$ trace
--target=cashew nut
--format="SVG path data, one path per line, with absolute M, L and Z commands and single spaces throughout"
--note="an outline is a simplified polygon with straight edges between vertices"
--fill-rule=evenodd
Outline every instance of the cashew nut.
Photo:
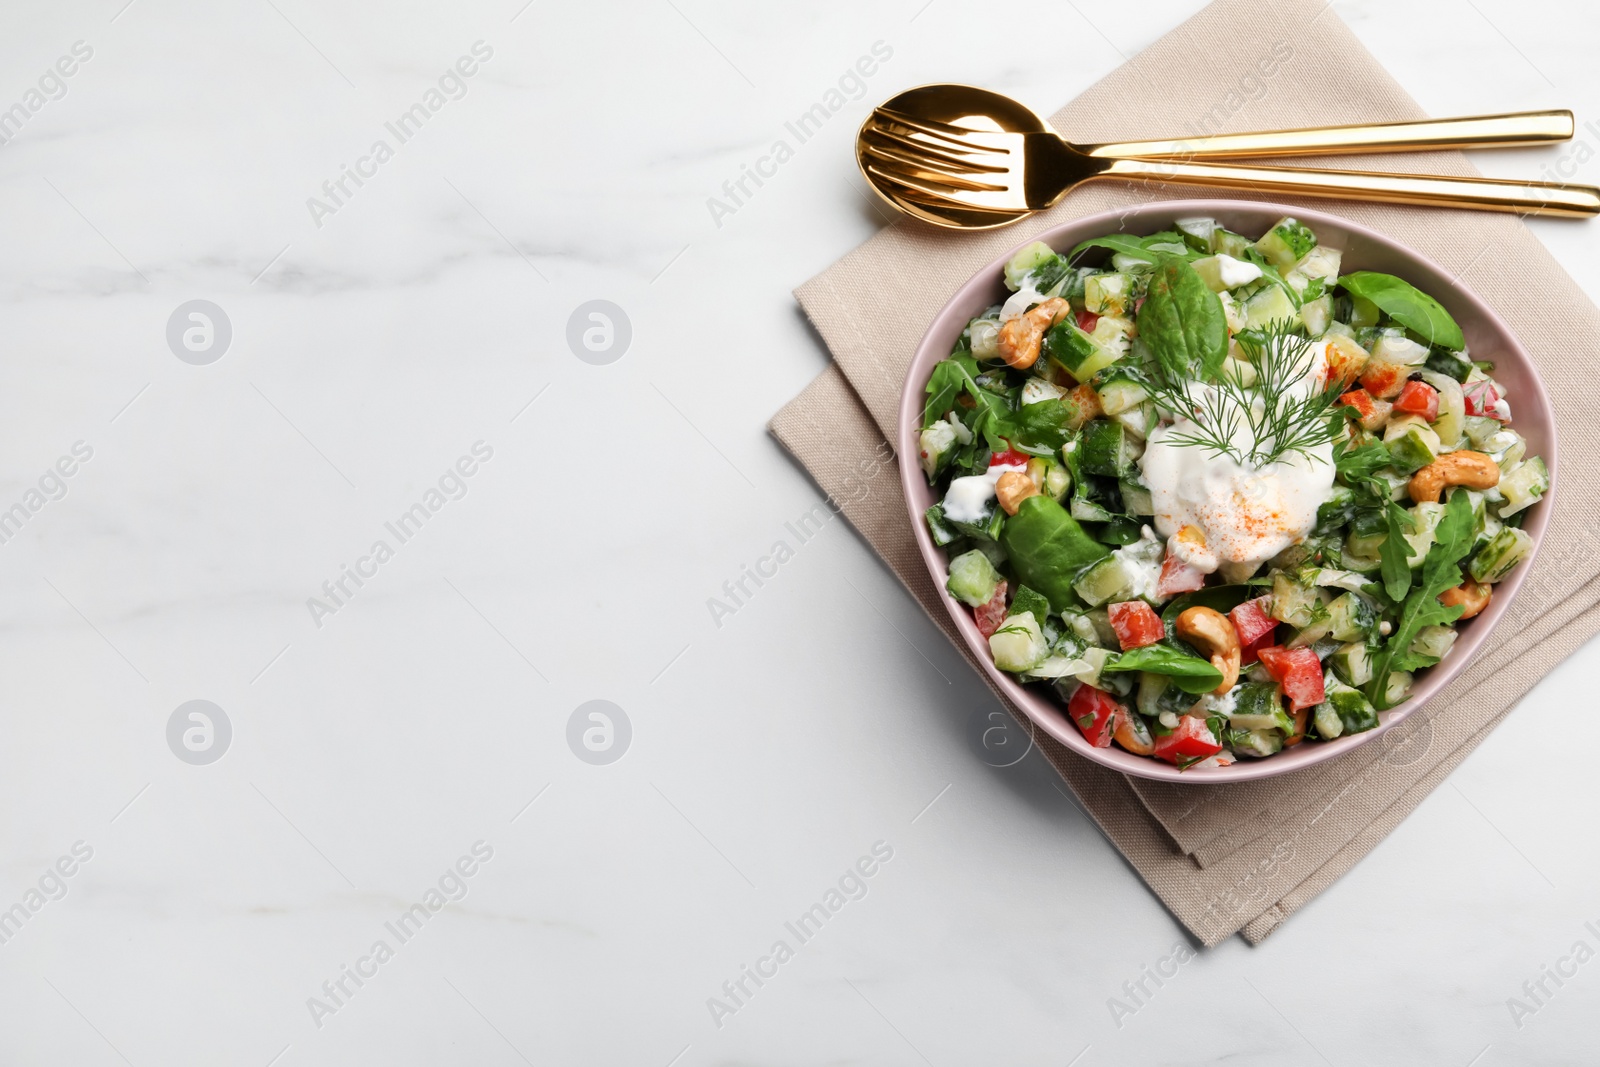
M 1071 313 L 1071 307 L 1066 299 L 1055 297 L 1046 300 L 1025 313 L 1008 320 L 1001 326 L 997 341 L 997 350 L 1005 363 L 1015 369 L 1025 370 L 1037 362 L 1044 331 Z
M 1026 473 L 1012 470 L 1001 475 L 996 484 L 996 495 L 1001 507 L 1008 516 L 1015 516 L 1023 499 L 1040 494 L 1039 489 Z
M 1114 727 L 1113 736 L 1117 743 L 1126 750 L 1136 755 L 1147 756 L 1153 753 L 1153 741 L 1147 729 L 1125 708 L 1119 705 L 1113 716 Z
M 1461 486 L 1475 490 L 1485 490 L 1497 486 L 1500 476 L 1500 470 L 1494 459 L 1484 453 L 1467 450 L 1446 453 L 1414 474 L 1409 483 L 1409 491 L 1412 501 L 1438 503 L 1446 486 Z
M 1237 683 L 1240 669 L 1241 649 L 1237 631 L 1227 617 L 1211 608 L 1198 606 L 1189 608 L 1180 614 L 1175 623 L 1175 632 L 1199 650 L 1223 676 L 1222 682 L 1213 692 L 1217 695 L 1223 695 Z
M 1458 619 L 1466 619 L 1476 616 L 1486 608 L 1491 600 L 1492 590 L 1489 585 L 1469 579 L 1460 585 L 1447 590 L 1439 595 L 1438 600 L 1446 606 L 1462 605 L 1464 610 Z

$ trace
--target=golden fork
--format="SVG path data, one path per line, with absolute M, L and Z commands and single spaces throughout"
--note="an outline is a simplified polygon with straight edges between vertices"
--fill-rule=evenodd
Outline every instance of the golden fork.
M 858 162 L 875 189 L 899 207 L 937 224 L 957 228 L 988 228 L 1009 223 L 1050 206 L 1081 181 L 1107 178 L 1219 186 L 1224 188 L 1585 218 L 1600 213 L 1600 189 L 1587 186 L 1358 171 L 1198 163 L 1192 159 L 1534 145 L 1569 140 L 1575 129 L 1570 111 L 1549 111 L 1455 119 L 1210 136 L 1191 141 L 1165 140 L 1079 146 L 1063 139 L 1028 109 L 1001 95 L 966 85 L 922 86 L 891 99 L 866 120 L 858 137 Z

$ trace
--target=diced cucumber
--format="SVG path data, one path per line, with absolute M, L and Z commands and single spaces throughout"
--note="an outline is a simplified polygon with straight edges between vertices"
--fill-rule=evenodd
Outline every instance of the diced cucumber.
M 1070 472 L 1063 464 L 1056 462 L 1052 459 L 1048 463 L 1044 476 L 1043 491 L 1058 501 L 1064 499 L 1072 484 Z
M 1373 358 L 1400 366 L 1417 367 L 1425 363 L 1429 354 L 1429 348 L 1408 338 L 1402 330 L 1386 330 L 1371 349 Z
M 1501 470 L 1502 480 L 1523 461 L 1526 451 L 1526 440 L 1514 431 L 1508 429 L 1502 431 L 1486 443 L 1486 448 Z
M 1255 293 L 1246 300 L 1244 307 L 1247 328 L 1257 329 L 1266 327 L 1272 322 L 1280 320 L 1294 320 L 1297 315 L 1297 310 L 1291 298 L 1277 285 L 1268 285 Z
M 1295 269 L 1308 278 L 1322 278 L 1331 289 L 1339 274 L 1342 258 L 1342 251 L 1319 243 L 1299 261 Z
M 1215 219 L 1207 217 L 1191 217 L 1175 220 L 1174 224 L 1177 230 L 1184 235 L 1185 242 L 1194 250 L 1203 253 L 1212 251 L 1213 236 L 1220 226 Z
M 1339 737 L 1343 731 L 1343 723 L 1334 707 L 1330 702 L 1325 701 L 1315 707 L 1313 715 L 1313 724 L 1319 736 L 1325 740 L 1333 740 Z
M 1345 549 L 1347 553 L 1363 557 L 1377 557 L 1383 543 L 1387 536 L 1387 521 L 1383 511 L 1378 509 L 1367 509 L 1356 512 L 1351 522 L 1350 533 L 1345 540 Z
M 1244 730 L 1280 728 L 1292 732 L 1293 723 L 1282 706 L 1281 691 L 1275 683 L 1247 683 L 1239 688 L 1234 696 L 1234 707 L 1228 714 L 1229 723 L 1234 728 Z
M 1128 514 L 1140 516 L 1153 516 L 1155 511 L 1151 491 L 1141 483 L 1125 477 L 1119 484 L 1125 509 Z
M 1249 387 L 1255 385 L 1259 377 L 1258 371 L 1253 364 L 1244 359 L 1236 358 L 1231 355 L 1223 361 L 1221 375 L 1232 380 L 1245 387 Z
M 1132 469 L 1135 461 L 1142 450 L 1141 442 L 1132 436 L 1119 421 L 1096 419 L 1085 424 L 1082 430 L 1076 455 L 1080 470 L 1085 474 L 1109 477 L 1120 477 Z
M 1407 566 L 1416 567 L 1421 565 L 1429 549 L 1434 542 L 1436 530 L 1445 510 L 1445 506 L 1440 503 L 1422 502 L 1409 509 L 1413 524 L 1413 529 L 1403 535 L 1410 549 L 1407 561 Z
M 1290 217 L 1281 218 L 1261 239 L 1255 243 L 1255 247 L 1269 262 L 1280 270 L 1286 270 L 1293 266 L 1316 246 L 1315 234 L 1305 225 Z
M 946 583 L 947 590 L 960 601 L 972 607 L 981 606 L 992 599 L 1001 577 L 991 562 L 981 551 L 973 550 L 960 555 L 948 562 L 949 576 Z
M 1040 665 L 1048 655 L 1048 646 L 1039 623 L 1031 612 L 1025 612 L 1007 617 L 1002 626 L 988 638 L 989 646 L 996 665 L 1000 669 L 1012 672 L 1028 671 Z
M 1219 227 L 1213 232 L 1211 244 L 1211 252 L 1227 254 L 1236 258 L 1242 258 L 1251 244 L 1249 239 L 1237 233 Z
M 1392 419 L 1385 431 L 1384 442 L 1389 449 L 1393 467 L 1399 472 L 1409 474 L 1433 462 L 1438 456 L 1441 446 L 1439 436 L 1426 423 L 1416 416 L 1407 416 L 1400 419 Z
M 981 362 L 991 362 L 999 360 L 1001 356 L 998 348 L 999 320 L 982 316 L 969 322 L 970 348 L 974 358 Z
M 1005 284 L 1013 291 L 1019 290 L 1025 277 L 1034 270 L 1055 258 L 1056 254 L 1050 246 L 1042 242 L 1034 242 L 1017 251 L 1004 267 Z
M 1346 592 L 1329 604 L 1327 609 L 1330 623 L 1329 636 L 1340 642 L 1354 642 L 1367 636 L 1376 626 L 1376 611 L 1364 597 L 1354 592 Z
M 919 437 L 920 464 L 926 476 L 931 479 L 941 470 L 956 440 L 956 431 L 951 423 L 941 418 L 922 430 Z
M 1114 554 L 1089 566 L 1073 584 L 1073 588 L 1084 601 L 1093 608 L 1112 601 L 1128 599 L 1137 578 L 1128 562 L 1122 557 Z
M 1130 275 L 1121 273 L 1091 275 L 1085 281 L 1084 302 L 1087 310 L 1099 315 L 1122 315 L 1127 307 L 1129 294 L 1132 288 Z
M 1149 395 L 1141 383 L 1124 374 L 1112 370 L 1113 376 L 1102 382 L 1096 392 L 1103 410 L 1108 416 L 1115 416 L 1142 403 Z
M 1363 687 L 1371 680 L 1372 674 L 1371 654 L 1368 646 L 1358 641 L 1353 641 L 1342 646 L 1330 655 L 1327 662 L 1340 681 L 1352 687 Z
M 1382 313 L 1377 305 L 1365 297 L 1351 295 L 1351 302 L 1352 307 L 1350 325 L 1356 328 L 1376 327 Z
M 1414 679 L 1412 672 L 1402 671 L 1395 671 L 1390 674 L 1385 693 L 1385 702 L 1387 706 L 1392 707 L 1400 703 L 1409 697 Z
M 1430 370 L 1423 370 L 1420 375 L 1424 382 L 1434 387 L 1438 393 L 1438 414 L 1431 426 L 1440 440 L 1442 450 L 1449 451 L 1461 447 L 1464 438 L 1465 404 L 1464 393 L 1459 383 L 1449 376 Z
M 1473 448 L 1482 450 L 1491 438 L 1502 430 L 1504 425 L 1499 420 L 1485 416 L 1466 416 L 1464 420 L 1464 431 Z
M 1356 689 L 1335 680 L 1325 691 L 1325 704 L 1330 706 L 1341 722 L 1341 735 L 1357 733 L 1372 729 L 1379 725 L 1379 718 L 1373 705 Z
M 1388 489 L 1387 498 L 1392 501 L 1402 501 L 1409 498 L 1409 485 L 1410 475 L 1386 468 L 1377 472 L 1376 476 Z
M 1466 382 L 1473 367 L 1471 362 L 1463 353 L 1440 348 L 1432 348 L 1425 365 L 1430 370 L 1447 376 L 1459 384 Z
M 1217 294 L 1223 309 L 1227 328 L 1230 334 L 1234 334 L 1245 328 L 1245 319 L 1243 309 L 1239 301 L 1230 292 L 1224 291 Z
M 1309 335 L 1314 338 L 1319 338 L 1325 333 L 1332 318 L 1332 295 L 1325 294 L 1315 299 L 1304 302 L 1299 309 L 1299 316 Z
M 1473 580 L 1483 583 L 1493 583 L 1503 580 L 1517 564 L 1527 557 L 1532 547 L 1532 537 L 1521 528 L 1507 527 L 1502 529 L 1480 550 L 1469 565 L 1468 570 Z
M 1284 742 L 1283 732 L 1277 729 L 1253 729 L 1245 731 L 1235 731 L 1230 738 L 1232 752 L 1241 755 L 1255 757 L 1267 757 L 1275 754 L 1282 749 Z
M 1273 575 L 1271 616 L 1296 628 L 1303 628 L 1311 624 L 1321 608 L 1320 600 L 1314 587 L 1295 582 L 1286 574 L 1280 571 Z
M 925 513 L 925 520 L 929 528 L 930 534 L 934 544 L 941 547 L 952 544 L 961 534 L 944 520 L 942 504 L 935 503 Z
M 1140 672 L 1136 702 L 1136 707 L 1143 714 L 1153 718 L 1160 714 L 1159 700 L 1171 682 L 1169 676 L 1148 672 Z
M 1084 497 L 1074 495 L 1068 509 L 1071 517 L 1081 522 L 1109 522 L 1113 517 L 1113 513 L 1106 508 Z
M 1155 425 L 1155 420 L 1153 404 L 1146 402 L 1125 410 L 1113 417 L 1133 435 L 1142 441 L 1146 440 L 1150 431 Z
M 1457 639 L 1457 631 L 1451 626 L 1432 625 L 1422 627 L 1412 642 L 1409 651 L 1413 654 L 1443 659 Z
M 1504 519 L 1526 508 L 1541 498 L 1549 487 L 1549 477 L 1547 468 L 1542 458 L 1535 456 L 1524 461 L 1502 476 L 1498 487 L 1505 498 L 1506 502 L 1499 512 L 1499 517 Z
M 1310 622 L 1298 631 L 1285 645 L 1290 648 L 1300 648 L 1314 645 L 1327 639 L 1333 625 L 1325 607 L 1319 603 L 1319 609 Z
M 1019 396 L 1020 404 L 1026 406 L 1054 399 L 1060 399 L 1064 394 L 1064 390 L 1053 383 L 1037 377 L 1030 377 L 1023 385 Z
M 1127 352 L 1133 324 L 1115 316 L 1107 315 L 1101 317 L 1092 333 L 1085 333 L 1068 319 L 1056 324 L 1046 332 L 1042 346 L 1045 357 L 1053 364 L 1059 366 L 1079 382 L 1088 382 L 1100 371 L 1118 360 Z

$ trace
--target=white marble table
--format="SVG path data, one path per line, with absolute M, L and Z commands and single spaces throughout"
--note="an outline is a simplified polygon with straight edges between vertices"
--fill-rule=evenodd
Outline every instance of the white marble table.
M 391 5 L 269 0 L 75 0 L 0 13 L 0 221 L 6 358 L 0 365 L 0 626 L 6 713 L 0 719 L 0 910 L 0 1050 L 5 1064 L 773 1064 L 1592 1063 L 1600 963 L 1561 961 L 1579 940 L 1600 949 L 1592 729 L 1594 648 L 1557 670 L 1462 768 L 1358 868 L 1259 948 L 1228 942 L 1133 1001 L 1128 989 L 1185 942 L 1178 927 L 1032 755 L 1008 769 L 985 765 L 969 742 L 993 701 L 862 543 L 837 520 L 801 544 L 787 530 L 819 493 L 766 435 L 765 420 L 825 365 L 789 291 L 883 224 L 848 160 L 849 136 L 871 101 L 924 80 L 980 81 L 1050 110 L 1199 7 L 1191 0 L 1112 9 L 1038 5 L 983 28 L 991 5 L 949 0 L 763 6 L 706 0 Z M 1576 2 L 1340 3 L 1335 9 L 1435 115 L 1563 104 L 1600 120 L 1589 8 Z M 1591 294 L 1600 295 L 1594 226 L 1540 223 L 1534 229 Z M 1600 126 L 1568 152 L 1485 158 L 1491 173 L 1530 174 L 1559 160 L 1584 181 L 1600 181 Z M 1574 971 L 1519 1019 L 1506 1005 L 1548 966 Z M 621 308 L 609 340 L 573 314 L 594 299 Z M 795 549 L 762 585 L 741 577 L 782 538 Z M 1053 24 L 1054 58 L 1029 56 L 1027 18 Z M 794 925 L 833 890 L 840 906 L 821 928 Z M 707 601 L 744 580 L 736 612 L 712 613 Z M 826 121 L 790 128 L 816 104 L 838 103 Z

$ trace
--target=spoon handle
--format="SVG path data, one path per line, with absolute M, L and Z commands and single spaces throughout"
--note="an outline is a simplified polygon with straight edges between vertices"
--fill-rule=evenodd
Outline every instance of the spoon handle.
M 1548 110 L 1458 118 L 1231 134 L 1079 146 L 1089 155 L 1102 158 L 1192 158 L 1203 159 L 1315 154 L 1338 154 L 1527 146 L 1569 141 L 1574 134 L 1574 118 L 1571 110 Z
M 1581 218 L 1600 214 L 1600 189 L 1593 186 L 1403 174 L 1385 172 L 1302 169 L 1153 160 L 1118 159 L 1095 177 L 1149 182 L 1193 184 L 1241 190 L 1339 198 Z

